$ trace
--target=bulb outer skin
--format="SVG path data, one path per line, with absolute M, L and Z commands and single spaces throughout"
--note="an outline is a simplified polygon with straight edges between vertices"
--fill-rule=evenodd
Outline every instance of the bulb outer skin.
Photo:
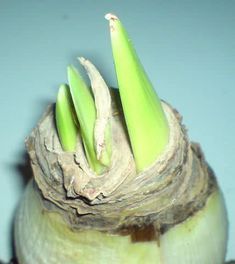
M 54 116 L 53 107 L 49 107 L 36 127 L 26 141 L 35 180 L 28 187 L 19 209 L 15 224 L 15 236 L 17 257 L 20 263 L 95 263 L 114 263 L 201 263 L 208 264 L 223 263 L 226 249 L 227 233 L 227 222 L 225 206 L 213 172 L 206 162 L 198 144 L 189 142 L 185 128 L 181 123 L 181 118 L 176 110 L 172 109 L 168 104 L 162 103 L 169 124 L 170 132 L 169 141 L 165 151 L 154 164 L 142 172 L 136 173 L 135 165 L 123 121 L 123 116 L 118 101 L 118 94 L 113 90 L 111 127 L 113 135 L 111 165 L 108 171 L 98 176 L 88 167 L 79 139 L 75 153 L 66 153 L 62 151 L 54 126 Z

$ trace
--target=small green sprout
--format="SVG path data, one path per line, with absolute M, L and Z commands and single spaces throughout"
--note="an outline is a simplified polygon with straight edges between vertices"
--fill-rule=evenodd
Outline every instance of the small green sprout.
M 89 164 L 94 171 L 98 174 L 102 173 L 105 169 L 105 166 L 97 159 L 94 140 L 94 130 L 96 118 L 96 110 L 94 100 L 89 89 L 88 88 L 85 82 L 82 78 L 74 66 L 68 66 L 68 79 L 71 93 L 75 109 L 79 123 L 81 131 L 81 135 L 82 137 L 87 159 Z
M 68 85 L 64 84 L 60 86 L 58 93 L 56 104 L 56 110 L 55 114 L 56 118 L 56 122 L 58 133 L 63 150 L 68 151 L 75 151 L 77 139 L 78 129 L 74 121 L 74 111 L 73 104 Z
M 140 62 L 127 33 L 120 21 L 115 15 L 107 14 L 106 17 L 110 23 L 110 29 L 112 48 L 116 72 L 119 88 L 125 118 L 133 152 L 138 171 L 141 171 L 152 164 L 164 150 L 168 142 L 169 134 L 169 130 L 168 125 L 160 100 L 155 92 L 153 87 L 147 76 L 143 67 Z

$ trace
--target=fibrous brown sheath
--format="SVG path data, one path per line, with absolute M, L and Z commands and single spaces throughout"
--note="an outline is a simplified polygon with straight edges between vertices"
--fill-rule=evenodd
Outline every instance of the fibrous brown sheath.
M 77 230 L 86 229 L 91 229 L 114 233 L 126 234 L 130 232 L 140 233 L 143 240 L 143 230 L 151 230 L 151 237 L 156 239 L 160 233 L 183 221 L 203 207 L 208 197 L 217 187 L 215 179 L 211 170 L 205 161 L 199 145 L 189 142 L 184 126 L 182 126 L 179 114 L 166 103 L 162 102 L 170 127 L 170 139 L 166 149 L 160 158 L 151 166 L 142 172 L 137 174 L 134 162 L 123 121 L 123 117 L 118 102 L 119 92 L 112 90 L 112 116 L 111 121 L 113 137 L 113 143 L 112 164 L 108 171 L 98 176 L 88 167 L 81 141 L 78 143 L 76 153 L 67 153 L 62 150 L 56 131 L 54 119 L 54 107 L 50 106 L 27 140 L 27 147 L 30 157 L 36 184 L 36 188 L 40 189 L 44 202 L 45 209 L 57 211 L 61 214 L 69 226 Z

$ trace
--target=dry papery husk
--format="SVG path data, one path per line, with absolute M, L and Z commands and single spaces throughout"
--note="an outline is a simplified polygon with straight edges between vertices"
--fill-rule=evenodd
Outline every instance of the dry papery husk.
M 184 126 L 181 125 L 181 118 L 178 113 L 167 104 L 162 103 L 170 126 L 170 139 L 165 151 L 154 164 L 142 172 L 137 173 L 134 161 L 123 120 L 123 116 L 117 104 L 118 92 L 112 92 L 113 112 L 111 121 L 112 131 L 112 162 L 110 168 L 100 176 L 92 171 L 87 163 L 80 138 L 75 153 L 64 152 L 61 147 L 55 126 L 54 115 L 54 106 L 50 106 L 26 142 L 30 157 L 36 183 L 45 201 L 45 209 L 57 211 L 62 214 L 66 222 L 74 229 L 93 229 L 111 232 L 116 232 L 128 230 L 132 227 L 141 227 L 154 224 L 154 228 L 161 232 L 176 224 L 181 222 L 204 206 L 208 197 L 217 187 L 216 181 L 212 171 L 208 166 L 198 145 L 189 143 Z
M 123 237 L 129 237 L 133 243 L 141 242 L 148 243 L 155 241 L 156 247 L 160 247 L 168 237 L 174 236 L 173 241 L 169 246 L 169 252 L 177 258 L 177 254 L 174 250 L 175 241 L 179 240 L 182 233 L 180 225 L 197 215 L 203 215 L 208 210 L 215 214 L 216 224 L 213 224 L 209 233 L 218 232 L 215 236 L 215 246 L 211 246 L 211 253 L 221 250 L 220 259 L 209 261 L 210 257 L 204 263 L 222 263 L 225 254 L 227 231 L 226 213 L 221 194 L 219 190 L 213 173 L 208 165 L 198 144 L 189 142 L 185 128 L 181 123 L 181 117 L 169 104 L 161 102 L 169 124 L 170 130 L 169 142 L 165 150 L 155 163 L 141 172 L 137 173 L 121 109 L 118 91 L 111 88 L 112 106 L 112 115 L 110 120 L 112 131 L 112 150 L 111 165 L 103 174 L 98 175 L 91 170 L 87 162 L 81 139 L 79 137 L 76 151 L 72 153 L 64 152 L 61 148 L 55 125 L 54 114 L 54 105 L 49 106 L 39 123 L 28 138 L 26 143 L 34 175 L 34 179 L 31 188 L 40 201 L 40 212 L 55 212 L 63 221 L 64 225 L 68 227 L 69 232 L 76 233 L 88 238 L 90 230 L 92 236 L 101 242 L 105 240 L 107 235 Z M 150 256 L 154 261 L 140 259 L 133 262 L 129 259 L 117 261 L 111 256 L 106 256 L 107 260 L 112 257 L 112 263 L 200 263 L 191 261 L 191 257 L 185 258 L 182 253 L 180 261 L 167 259 L 168 251 L 165 246 L 165 257 Z M 34 200 L 35 194 L 28 194 L 28 200 L 22 207 L 17 222 L 25 222 L 24 218 L 30 205 L 30 199 Z M 17 223 L 16 227 L 18 234 L 15 239 L 20 243 L 20 234 L 27 233 L 29 228 Z M 190 251 L 189 256 L 194 254 L 191 248 L 187 248 L 188 243 L 184 236 L 184 241 L 179 247 Z M 20 255 L 24 255 L 22 246 L 17 245 L 16 248 Z M 115 252 L 115 247 L 120 247 L 121 243 L 125 244 L 120 240 L 117 245 L 109 245 Z M 95 263 L 106 263 L 99 255 Z M 213 218 L 213 215 L 206 218 L 204 225 Z M 63 259 L 57 251 L 58 258 L 53 264 Z M 197 244 L 203 242 L 198 238 L 193 238 Z M 79 263 L 92 263 L 93 259 L 90 255 L 91 260 Z M 204 209 L 209 207 L 217 208 L 215 213 L 212 209 Z M 77 263 L 71 261 L 67 257 L 67 263 Z M 222 226 L 216 231 L 217 224 Z M 29 220 L 29 227 L 34 222 Z M 189 224 L 187 231 L 193 227 Z M 194 226 L 200 220 L 195 220 Z M 98 255 L 103 251 L 98 249 Z M 82 239 L 80 246 L 85 243 Z M 202 256 L 199 261 L 206 259 Z M 31 218 L 29 214 L 26 222 Z M 205 233 L 204 228 L 199 231 Z M 60 239 L 62 249 L 63 242 Z M 48 246 L 52 246 L 53 240 Z M 175 225 L 180 228 L 174 229 Z

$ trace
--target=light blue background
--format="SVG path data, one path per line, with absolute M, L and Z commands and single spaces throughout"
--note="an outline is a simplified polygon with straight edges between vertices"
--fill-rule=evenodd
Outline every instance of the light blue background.
M 117 86 L 113 66 L 107 21 L 103 19 L 104 14 L 111 11 L 119 15 L 129 32 L 141 59 L 159 95 L 177 108 L 184 117 L 184 122 L 188 128 L 191 139 L 200 142 L 205 152 L 207 159 L 214 169 L 226 200 L 230 225 L 229 234 L 228 259 L 235 258 L 235 144 L 234 140 L 235 128 L 235 0 L 156 1 L 84 1 L 74 0 L 60 1 L 56 0 L 26 1 L 0 0 L 0 147 L 0 213 L 0 258 L 7 261 L 11 255 L 11 227 L 14 213 L 24 188 L 21 172 L 24 162 L 24 138 L 28 135 L 49 102 L 54 102 L 59 84 L 66 81 L 66 66 L 71 63 L 77 63 L 75 58 L 82 55 L 92 60 L 100 70 L 110 86 Z

